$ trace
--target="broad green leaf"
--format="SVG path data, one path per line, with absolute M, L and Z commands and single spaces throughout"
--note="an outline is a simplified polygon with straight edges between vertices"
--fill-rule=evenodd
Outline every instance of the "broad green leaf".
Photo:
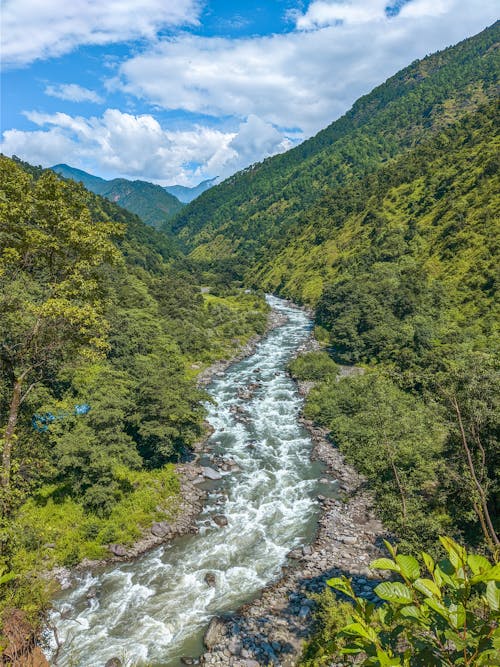
M 474 575 L 481 574 L 486 572 L 492 568 L 492 566 L 488 560 L 488 559 L 481 555 L 477 554 L 469 554 L 467 557 L 467 563 Z
M 454 577 L 455 573 L 455 569 L 449 560 L 445 559 L 438 562 L 435 568 L 434 574 L 437 584 L 441 586 L 444 582 L 456 589 L 458 583 Z
M 386 540 L 384 540 L 384 544 L 386 548 L 393 558 L 397 557 L 396 556 L 396 550 L 391 543 Z
M 406 577 L 412 581 L 416 580 L 420 575 L 420 568 L 418 562 L 414 557 L 407 555 L 396 555 L 396 561 L 401 569 L 401 573 Z
M 495 581 L 488 581 L 486 588 L 486 600 L 490 608 L 495 611 L 500 611 L 500 588 L 499 584 Z
M 448 537 L 440 536 L 439 538 L 441 543 L 447 552 L 450 560 L 452 564 L 456 569 L 465 565 L 467 556 L 465 549 L 456 543 L 455 541 Z
M 435 568 L 435 564 L 433 559 L 430 555 L 425 552 L 422 552 L 422 557 L 426 566 L 428 570 L 431 574 L 433 573 Z
M 352 635 L 359 636 L 372 642 L 376 642 L 378 638 L 377 633 L 371 627 L 363 625 L 360 623 L 351 623 L 342 628 L 341 631 L 342 633 Z
M 482 582 L 495 581 L 500 581 L 500 564 L 496 564 L 487 571 L 483 573 L 475 575 L 471 580 L 471 583 L 474 584 Z
M 356 597 L 352 588 L 351 582 L 345 577 L 339 578 L 333 578 L 328 580 L 327 583 L 330 587 L 343 593 L 354 600 Z
M 419 620 L 421 619 L 421 614 L 418 608 L 414 605 L 409 605 L 405 606 L 400 609 L 400 613 L 403 617 L 408 618 L 413 618 Z
M 396 667 L 402 665 L 400 658 L 390 655 L 385 651 L 377 649 L 377 656 L 380 666 L 381 667 Z
M 405 584 L 398 582 L 383 582 L 374 589 L 374 591 L 380 598 L 391 602 L 395 602 L 401 604 L 407 604 L 412 602 L 413 598 L 410 589 Z
M 441 615 L 445 620 L 449 622 L 449 614 L 447 608 L 440 602 L 434 598 L 427 598 L 424 602 L 424 604 L 434 611 Z
M 432 580 L 425 578 L 418 578 L 414 583 L 414 587 L 419 591 L 428 597 L 434 596 L 441 599 L 442 594 L 440 589 L 438 585 Z
M 399 565 L 395 563 L 392 559 L 384 558 L 380 558 L 373 561 L 369 566 L 373 569 L 390 570 L 398 572 L 400 571 Z
M 457 630 L 461 630 L 464 626 L 466 618 L 466 614 L 465 609 L 461 603 L 457 605 L 453 604 L 448 607 L 449 612 L 449 616 L 450 622 L 453 628 Z

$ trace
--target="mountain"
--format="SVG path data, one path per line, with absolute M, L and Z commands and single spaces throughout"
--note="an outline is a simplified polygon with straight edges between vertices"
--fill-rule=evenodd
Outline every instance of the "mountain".
M 183 206 L 179 200 L 160 186 L 144 181 L 139 180 L 131 181 L 121 178 L 114 179 L 109 181 L 64 164 L 59 164 L 50 168 L 62 176 L 82 183 L 89 190 L 104 197 L 138 216 L 147 224 L 157 228 L 164 226 Z
M 318 357 L 310 356 L 311 371 L 300 379 L 316 383 L 306 402 L 306 416 L 328 430 L 332 441 L 365 478 L 376 499 L 377 511 L 396 538 L 415 552 L 435 546 L 440 534 L 462 535 L 470 545 L 496 544 L 500 530 L 500 459 L 498 447 L 498 324 L 500 317 L 497 294 L 500 230 L 498 92 L 500 22 L 480 34 L 410 65 L 354 104 L 349 112 L 317 135 L 292 150 L 244 170 L 206 192 L 184 209 L 173 222 L 173 230 L 190 250 L 191 260 L 210 270 L 222 270 L 247 284 L 315 307 L 315 333 L 335 362 L 362 367 L 363 376 L 337 380 Z
M 257 284 L 264 282 L 278 291 L 283 288 L 295 266 L 281 266 L 281 276 L 277 279 L 276 257 L 299 238 L 305 226 L 314 215 L 312 209 L 325 197 L 329 197 L 335 206 L 337 197 L 344 197 L 344 187 L 363 188 L 362 179 L 396 160 L 495 97 L 498 77 L 498 47 L 500 26 L 498 22 L 481 33 L 454 46 L 415 62 L 357 101 L 349 112 L 312 138 L 286 153 L 269 158 L 238 173 L 204 193 L 181 212 L 174 221 L 174 230 L 194 252 L 193 257 L 209 261 L 225 258 L 252 281 L 258 272 Z M 316 302 L 322 289 L 322 285 L 305 287 L 300 279 L 293 284 L 287 284 L 287 293 L 300 301 Z M 328 254 L 329 235 L 323 231 L 315 243 Z M 321 277 L 319 269 L 316 273 L 318 281 Z
M 217 178 L 216 176 L 215 178 L 202 181 L 198 185 L 191 188 L 179 185 L 165 186 L 165 190 L 177 198 L 183 203 L 189 203 L 214 185 Z

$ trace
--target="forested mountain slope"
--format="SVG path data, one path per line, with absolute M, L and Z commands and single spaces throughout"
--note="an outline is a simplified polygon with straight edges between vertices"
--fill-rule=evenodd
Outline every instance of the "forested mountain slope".
M 0 342 L 0 406 L 2 437 L 2 460 L 0 482 L 0 568 L 13 571 L 17 577 L 0 591 L 0 612 L 6 604 L 37 612 L 45 583 L 37 584 L 36 573 L 57 564 L 73 565 L 85 557 L 105 556 L 109 542 L 130 542 L 157 518 L 177 512 L 178 482 L 172 468 L 165 465 L 186 455 L 190 446 L 203 432 L 203 393 L 196 387 L 196 372 L 214 360 L 227 356 L 242 342 L 265 328 L 267 308 L 263 299 L 224 287 L 202 295 L 199 284 L 207 278 L 175 258 L 177 253 L 164 234 L 145 226 L 138 218 L 69 180 L 62 180 L 52 173 L 0 156 Z
M 476 36 L 409 66 L 357 102 L 345 116 L 300 146 L 239 173 L 201 196 L 178 215 L 173 225 L 197 261 L 223 263 L 247 282 L 315 307 L 317 336 L 337 362 L 362 365 L 366 375 L 337 381 L 326 355 L 291 369 L 302 379 L 317 382 L 306 403 L 306 415 L 325 427 L 351 463 L 366 476 L 386 525 L 411 549 L 432 548 L 439 534 L 448 533 L 493 552 L 499 548 L 500 452 L 498 446 L 498 303 L 496 293 L 498 274 L 500 201 L 499 194 L 498 83 L 500 22 Z
M 138 216 L 147 224 L 158 228 L 164 226 L 168 231 L 168 221 L 183 208 L 183 204 L 172 194 L 159 185 L 140 180 L 131 181 L 123 178 L 117 178 L 109 181 L 64 164 L 59 164 L 52 167 L 51 169 L 62 176 L 82 183 L 89 190 L 106 198 Z
M 301 231 L 304 213 L 323 196 L 377 169 L 449 125 L 495 96 L 498 74 L 498 47 L 500 26 L 498 22 L 478 35 L 414 63 L 356 102 L 348 113 L 312 138 L 287 153 L 270 158 L 239 173 L 203 194 L 180 213 L 174 223 L 174 229 L 193 250 L 196 258 L 212 258 L 232 255 L 242 270 L 251 265 L 248 275 L 252 275 L 255 261 L 269 260 Z

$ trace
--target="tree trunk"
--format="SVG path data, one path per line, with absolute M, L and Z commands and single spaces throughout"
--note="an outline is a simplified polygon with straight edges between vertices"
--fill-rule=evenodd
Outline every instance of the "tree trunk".
M 464 426 L 460 409 L 457 399 L 453 396 L 451 401 L 456 413 L 460 431 L 463 446 L 472 480 L 477 490 L 479 496 L 480 504 L 484 521 L 481 521 L 484 533 L 484 526 L 486 522 L 487 529 L 485 533 L 486 541 L 494 544 L 497 549 L 500 544 L 500 542 L 493 526 L 489 512 L 486 495 L 482 486 L 477 477 L 471 452 L 468 444 Z
M 4 490 L 8 490 L 10 486 L 11 462 L 11 453 L 14 440 L 22 394 L 22 377 L 15 381 L 10 405 L 8 421 L 5 433 L 3 445 L 2 462 L 2 469 L 0 477 L 0 484 Z

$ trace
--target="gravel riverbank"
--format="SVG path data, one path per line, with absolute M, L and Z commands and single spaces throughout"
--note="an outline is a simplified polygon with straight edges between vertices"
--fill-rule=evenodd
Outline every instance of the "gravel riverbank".
M 373 589 L 379 582 L 368 568 L 370 562 L 381 554 L 380 547 L 382 537 L 386 537 L 386 532 L 374 513 L 372 496 L 364 489 L 364 481 L 356 471 L 346 463 L 343 456 L 328 439 L 326 430 L 317 427 L 311 422 L 301 417 L 302 423 L 310 433 L 313 443 L 312 456 L 325 464 L 324 476 L 337 483 L 339 499 L 317 496 L 322 509 L 316 537 L 313 543 L 294 550 L 289 555 L 289 563 L 283 567 L 281 578 L 264 589 L 257 599 L 243 606 L 236 614 L 213 619 L 205 636 L 206 652 L 198 659 L 185 658 L 185 664 L 199 664 L 229 667 L 253 667 L 273 665 L 288 667 L 297 666 L 304 640 L 311 634 L 315 604 L 309 594 L 324 591 L 327 579 L 344 574 L 352 577 L 356 593 L 371 599 L 376 599 Z M 298 391 L 305 396 L 311 388 L 311 383 L 301 383 Z M 354 372 L 346 368 L 340 370 L 343 377 Z M 311 339 L 307 349 L 315 349 L 315 342 Z

